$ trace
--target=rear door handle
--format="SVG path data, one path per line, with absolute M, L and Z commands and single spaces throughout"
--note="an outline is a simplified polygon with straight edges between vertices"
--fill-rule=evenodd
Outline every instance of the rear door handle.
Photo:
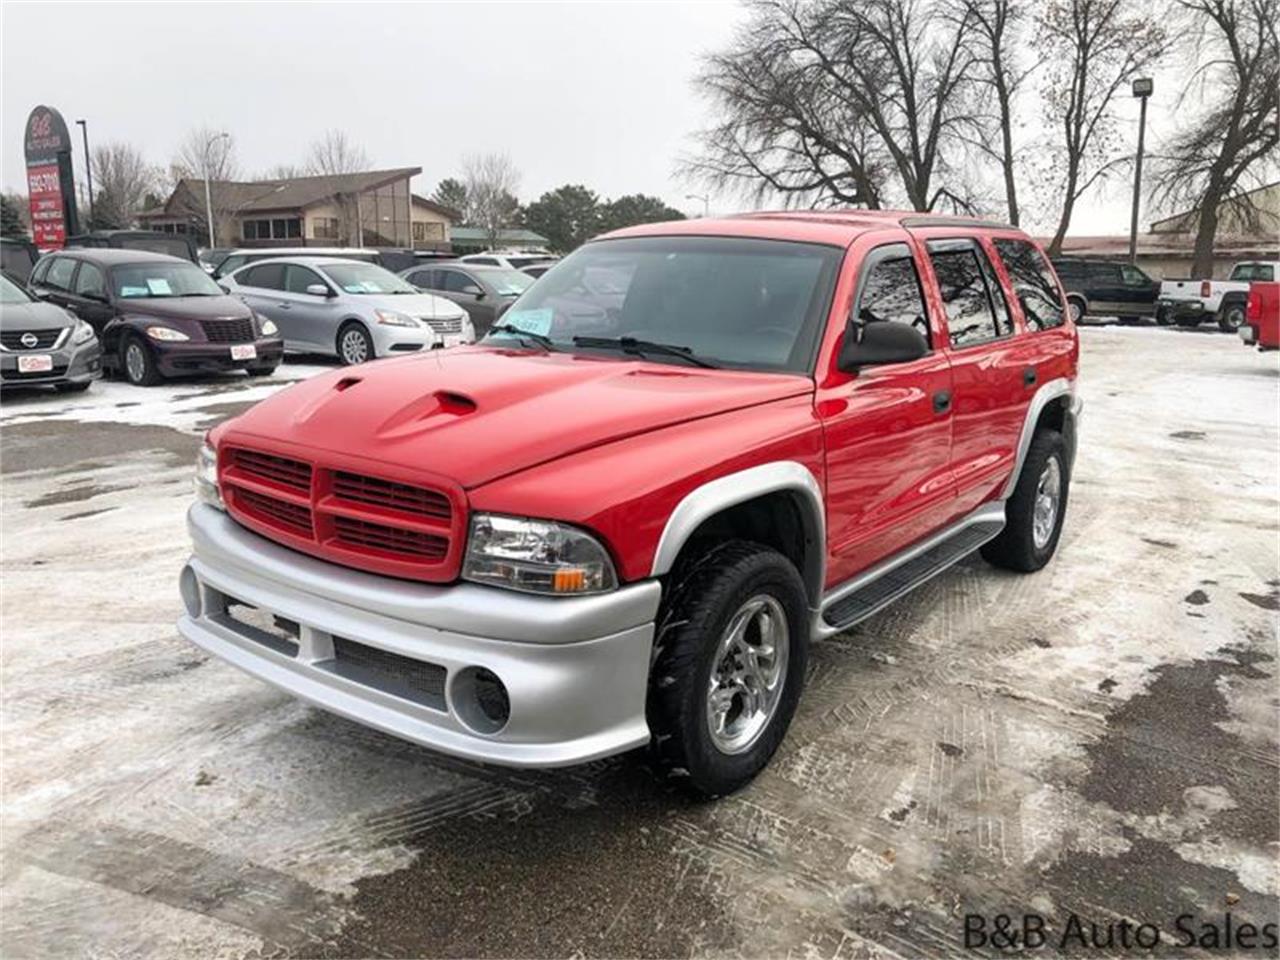
M 1037 373 L 1034 367 L 1029 367 L 1024 369 L 1023 376 L 1023 381 L 1025 386 L 1033 386 L 1037 381 Z
M 951 403 L 951 391 L 947 390 L 943 390 L 934 393 L 932 398 L 934 412 L 940 414 L 948 411 Z

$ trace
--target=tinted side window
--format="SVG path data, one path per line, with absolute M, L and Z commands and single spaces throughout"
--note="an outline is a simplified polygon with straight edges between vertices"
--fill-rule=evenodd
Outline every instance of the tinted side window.
M 1096 283 L 1116 283 L 1120 281 L 1120 272 L 1117 264 L 1105 263 L 1093 263 L 1089 265 L 1089 278 Z
M 68 291 L 71 289 L 72 277 L 74 273 L 77 261 L 64 257 L 54 257 L 43 280 L 44 285 L 49 287 Z
M 324 283 L 319 275 L 306 267 L 291 264 L 284 267 L 285 282 L 284 287 L 287 292 L 302 294 L 307 294 L 307 286 Z M 254 269 L 258 270 L 270 270 L 270 265 Z
M 937 249 L 930 243 L 930 257 L 947 314 L 951 346 L 962 347 L 994 339 L 998 334 L 986 283 L 976 250 L 971 245 L 961 248 Z
M 979 248 L 976 252 L 988 289 L 995 315 L 997 327 L 998 336 L 1008 336 L 1013 334 L 1014 330 L 1012 318 L 1004 292 L 995 271 L 984 249 Z
M 241 284 L 248 286 L 265 289 L 284 289 L 284 265 L 278 264 L 266 264 L 250 268 L 238 275 Z
M 436 271 L 428 270 L 420 270 L 412 273 L 408 276 L 408 281 L 412 284 L 419 287 L 428 289 L 435 288 L 434 278 L 433 275 Z
M 50 267 L 52 260 L 51 258 L 43 258 L 36 263 L 31 273 L 30 281 L 34 284 L 43 284 L 44 278 Z
M 467 275 L 455 270 L 445 270 L 440 272 L 443 274 L 443 289 L 450 292 L 465 292 L 469 288 L 473 288 L 479 286 Z
M 908 255 L 880 261 L 872 266 L 861 291 L 857 311 L 857 317 L 860 323 L 895 322 L 913 326 L 930 342 L 931 338 L 917 271 L 911 256 Z
M 104 274 L 100 268 L 93 264 L 83 261 L 76 277 L 74 292 L 79 295 L 106 299 L 107 293 Z
M 993 242 L 1011 280 L 1030 330 L 1043 330 L 1061 326 L 1064 321 L 1061 290 L 1040 251 L 1027 241 L 1011 239 L 998 239 Z

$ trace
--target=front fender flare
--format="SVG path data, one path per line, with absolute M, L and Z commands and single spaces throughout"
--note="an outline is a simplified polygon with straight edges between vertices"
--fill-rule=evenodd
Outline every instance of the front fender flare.
M 820 485 L 810 469 L 795 461 L 773 461 L 723 476 L 699 486 L 684 497 L 670 515 L 659 539 L 650 575 L 660 576 L 670 572 L 682 548 L 701 524 L 716 514 L 730 507 L 771 493 L 788 492 L 797 498 L 805 525 L 805 568 L 801 572 L 811 604 L 816 608 L 821 598 L 825 574 L 826 541 L 824 501 Z

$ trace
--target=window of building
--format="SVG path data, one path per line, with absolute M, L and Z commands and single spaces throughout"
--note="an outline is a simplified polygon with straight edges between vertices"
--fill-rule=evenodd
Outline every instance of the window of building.
M 889 255 L 875 263 L 867 276 L 859 298 L 857 317 L 859 323 L 896 322 L 912 326 L 924 336 L 927 342 L 931 339 L 917 271 L 908 249 L 903 245 L 896 245 L 901 247 L 902 256 Z
M 1063 299 L 1058 284 L 1041 253 L 1029 242 L 1013 239 L 995 239 L 994 244 L 1010 278 L 1016 295 L 1022 307 L 1028 327 L 1032 330 L 1043 330 L 1060 326 L 1064 323 Z
M 247 220 L 243 222 L 243 237 L 247 240 L 285 239 L 302 237 L 302 227 L 300 218 L 276 218 L 274 219 Z
M 414 242 L 440 241 L 444 240 L 444 224 L 433 221 L 415 221 L 412 225 Z
M 339 239 L 339 219 L 335 217 L 317 217 L 313 219 L 313 237 L 319 239 Z

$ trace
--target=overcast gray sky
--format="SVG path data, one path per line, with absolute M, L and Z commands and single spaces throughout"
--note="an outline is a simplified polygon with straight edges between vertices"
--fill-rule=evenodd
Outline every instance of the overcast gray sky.
M 302 160 L 310 141 L 327 128 L 342 129 L 363 146 L 378 167 L 421 166 L 415 189 L 428 194 L 442 177 L 457 174 L 467 153 L 507 151 L 523 174 L 519 194 L 525 202 L 562 183 L 581 182 L 606 197 L 638 192 L 654 194 L 687 213 L 700 213 L 701 203 L 684 198 L 695 190 L 673 177 L 674 162 L 706 119 L 705 106 L 690 85 L 699 55 L 725 45 L 742 13 L 730 0 L 668 3 L 236 3 L 74 4 L 4 2 L 0 7 L 2 68 L 0 178 L 5 188 L 25 192 L 22 138 L 27 114 L 39 102 L 58 108 L 75 134 L 74 120 L 88 119 L 91 143 L 123 139 L 140 147 L 152 162 L 166 166 L 187 130 L 205 124 L 232 132 L 246 175 Z M 1122 185 L 1085 201 L 1071 227 L 1074 234 L 1128 232 L 1128 193 Z M 1148 122 L 1158 126 L 1174 96 L 1169 83 L 1158 84 Z M 712 210 L 743 210 L 743 202 L 727 197 L 712 200 Z

